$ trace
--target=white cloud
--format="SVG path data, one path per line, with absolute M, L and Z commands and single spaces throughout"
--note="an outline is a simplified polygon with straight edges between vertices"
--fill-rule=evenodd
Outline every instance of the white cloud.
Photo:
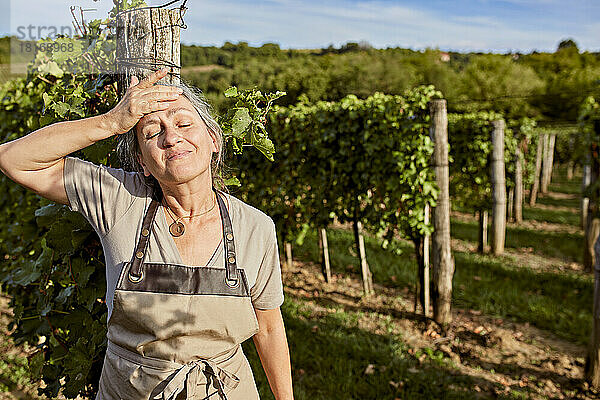
M 185 19 L 189 28 L 181 34 L 184 43 L 221 45 L 225 41 L 246 41 L 255 45 L 267 42 L 277 42 L 283 47 L 304 48 L 324 47 L 331 43 L 338 45 L 351 41 L 365 40 L 377 47 L 397 46 L 415 48 L 435 47 L 452 50 L 493 51 L 506 51 L 554 50 L 559 40 L 566 37 L 573 37 L 584 48 L 597 50 L 600 46 L 600 25 L 589 16 L 589 10 L 595 9 L 592 0 L 579 0 L 577 15 L 581 14 L 581 20 L 556 20 L 543 10 L 547 7 L 557 12 L 553 5 L 566 6 L 556 0 L 472 0 L 482 3 L 512 3 L 540 7 L 518 20 L 480 14 L 473 15 L 463 6 L 445 14 L 431 8 L 404 5 L 397 1 L 371 0 L 352 1 L 280 0 L 257 1 L 233 0 L 210 1 L 188 0 L 188 9 Z M 112 5 L 111 0 L 52 0 L 52 8 L 40 0 L 11 0 L 11 21 L 13 26 L 71 25 L 69 6 L 74 4 L 97 9 L 96 17 L 86 13 L 88 19 L 105 16 Z M 150 4 L 161 4 L 165 1 L 151 0 Z
M 477 26 L 492 28 L 503 28 L 502 23 L 496 18 L 491 17 L 487 16 L 456 16 L 451 18 L 452 20 L 462 24 L 469 24 Z
M 272 5 L 268 7 L 245 4 L 225 0 L 218 3 L 207 4 L 196 11 L 190 6 L 189 13 L 193 19 L 188 32 L 182 33 L 183 40 L 189 42 L 220 44 L 225 41 L 246 41 L 256 44 L 275 39 L 285 47 L 322 47 L 330 43 L 339 44 L 349 41 L 366 40 L 378 47 L 396 46 L 417 48 L 434 47 L 458 50 L 483 50 L 506 51 L 514 49 L 525 51 L 532 49 L 552 49 L 561 35 L 547 29 L 532 30 L 533 22 L 522 29 L 487 16 L 439 16 L 432 12 L 401 6 L 379 1 L 366 1 L 348 4 L 340 1 L 330 1 L 326 3 L 287 1 L 282 8 Z M 214 29 L 221 22 L 230 29 Z M 211 21 L 208 26 L 204 21 Z

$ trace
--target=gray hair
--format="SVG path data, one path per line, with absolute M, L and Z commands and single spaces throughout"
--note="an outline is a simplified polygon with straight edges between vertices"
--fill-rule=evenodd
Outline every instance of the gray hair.
M 213 156 L 211 162 L 211 173 L 214 187 L 220 190 L 226 190 L 223 175 L 223 157 L 224 147 L 222 130 L 212 113 L 212 110 L 201 90 L 186 83 L 181 80 L 180 84 L 168 84 L 170 86 L 180 87 L 183 91 L 182 95 L 189 100 L 210 132 L 214 137 L 216 141 L 218 151 Z M 123 168 L 130 171 L 142 172 L 143 170 L 139 162 L 139 157 L 141 153 L 136 133 L 136 125 L 126 133 L 118 136 L 116 150 L 120 161 Z M 148 177 L 146 182 L 158 189 L 156 180 L 152 177 Z

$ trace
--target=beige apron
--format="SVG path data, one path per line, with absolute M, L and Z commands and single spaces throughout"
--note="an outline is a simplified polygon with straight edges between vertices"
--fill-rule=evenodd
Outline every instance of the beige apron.
M 108 346 L 96 399 L 162 399 L 166 400 L 183 399 L 247 400 L 259 398 L 251 370 L 240 344 L 258 331 L 258 324 L 250 296 L 245 271 L 237 268 L 233 231 L 230 217 L 221 196 L 217 194 L 223 227 L 225 262 L 226 268 L 198 267 L 169 264 L 145 263 L 144 259 L 152 226 L 159 204 L 158 199 L 153 199 L 145 215 L 132 261 L 124 265 L 115 292 L 112 315 L 108 323 Z

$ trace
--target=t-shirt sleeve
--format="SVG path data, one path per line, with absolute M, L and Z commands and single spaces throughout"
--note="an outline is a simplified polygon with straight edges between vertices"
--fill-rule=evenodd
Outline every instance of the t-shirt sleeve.
M 265 253 L 257 274 L 256 282 L 250 291 L 252 302 L 255 308 L 260 309 L 273 309 L 282 305 L 284 298 L 278 247 L 276 238 L 275 227 L 271 220 L 271 232 L 268 239 Z
M 101 237 L 105 236 L 119 219 L 133 203 L 136 197 L 142 196 L 148 190 L 140 174 L 128 172 L 121 169 L 112 168 L 71 157 L 66 157 L 64 169 L 64 183 L 70 209 L 81 213 Z

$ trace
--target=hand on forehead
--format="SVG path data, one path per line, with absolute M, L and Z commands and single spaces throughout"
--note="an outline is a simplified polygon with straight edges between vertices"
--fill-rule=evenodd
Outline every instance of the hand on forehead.
M 200 119 L 199 115 L 192 103 L 184 96 L 180 96 L 177 100 L 168 103 L 169 107 L 164 110 L 160 110 L 154 111 L 143 116 L 139 121 L 138 126 L 142 126 L 145 124 L 152 122 L 159 122 L 165 119 L 169 120 L 181 115 L 191 117 L 195 119 Z

